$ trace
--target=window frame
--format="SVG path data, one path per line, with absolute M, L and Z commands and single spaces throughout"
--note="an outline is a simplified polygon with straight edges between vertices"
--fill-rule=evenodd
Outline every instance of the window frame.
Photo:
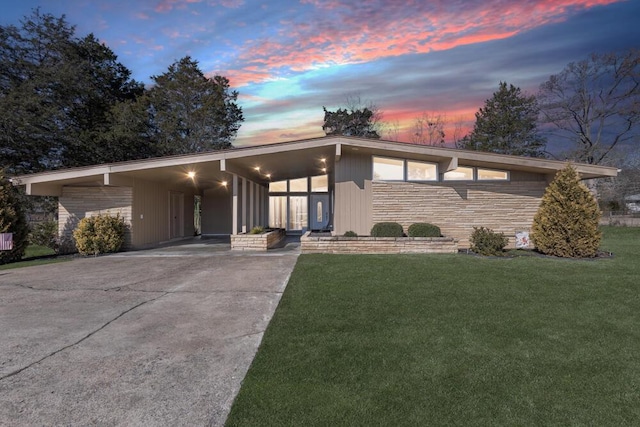
M 393 157 L 380 156 L 372 155 L 371 160 L 372 169 L 371 172 L 371 178 L 373 182 L 405 182 L 407 177 L 406 159 L 404 159 Z M 379 159 L 383 159 L 401 162 L 402 166 L 402 178 L 398 179 L 375 179 L 375 159 Z
M 447 171 L 442 173 L 442 178 L 441 182 L 473 182 L 477 180 L 476 169 L 476 168 L 472 166 L 468 166 L 460 165 L 455 169 L 451 171 Z M 446 175 L 448 172 L 452 172 L 456 170 L 456 169 L 460 169 L 462 168 L 471 170 L 471 175 L 472 175 L 470 179 L 464 178 L 462 178 L 446 179 Z
M 506 170 L 496 169 L 481 167 L 476 167 L 476 181 L 481 182 L 506 182 L 510 181 L 510 171 Z M 481 179 L 480 176 L 480 170 L 495 172 L 505 173 L 506 174 L 506 178 L 487 179 Z
M 411 159 L 405 159 L 405 182 L 439 182 L 439 167 L 438 163 L 432 162 L 423 161 Z M 435 173 L 433 179 L 409 179 L 409 163 L 413 163 L 434 166 L 435 168 Z

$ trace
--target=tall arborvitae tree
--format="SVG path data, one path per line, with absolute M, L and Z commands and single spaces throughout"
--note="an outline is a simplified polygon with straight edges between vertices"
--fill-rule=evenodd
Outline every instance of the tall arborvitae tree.
M 219 149 L 230 148 L 243 119 L 242 108 L 237 105 L 238 92 L 230 90 L 228 78 L 216 75 L 212 78 L 207 78 L 198 67 L 198 62 L 187 56 L 172 64 L 164 74 L 152 77 L 155 84 L 147 93 L 147 100 L 151 117 L 151 125 L 157 145 L 156 149 L 159 155 L 167 155 L 191 153 Z
M 596 199 L 586 186 L 580 182 L 578 172 L 569 164 L 567 167 L 557 173 L 556 177 L 547 188 L 541 202 L 539 209 L 534 218 L 532 227 L 531 238 L 538 250 L 545 254 L 562 257 L 594 257 L 597 253 L 601 239 L 601 233 L 599 229 L 599 222 L 601 214 Z
M 539 110 L 535 96 L 524 95 L 520 88 L 500 82 L 498 91 L 493 94 L 492 98 L 485 101 L 485 106 L 476 113 L 476 121 L 473 131 L 458 143 L 459 148 L 498 153 L 534 157 L 544 157 L 545 140 L 537 132 L 537 119 Z
M 13 250 L 0 251 L 0 265 L 10 262 L 18 261 L 23 257 L 28 241 L 28 233 L 29 231 L 25 216 L 17 192 L 17 190 L 5 176 L 4 171 L 0 168 L 0 233 L 12 233 L 13 237 Z

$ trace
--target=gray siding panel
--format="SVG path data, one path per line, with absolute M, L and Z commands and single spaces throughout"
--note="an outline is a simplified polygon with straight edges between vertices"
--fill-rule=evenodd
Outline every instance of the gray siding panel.
M 202 200 L 202 214 L 201 218 L 202 224 L 202 235 L 213 234 L 231 234 L 232 228 L 232 201 L 230 188 L 224 187 L 219 187 L 221 188 L 209 189 L 204 192 Z
M 368 235 L 372 226 L 372 194 L 371 183 L 372 169 L 371 156 L 367 154 L 362 154 L 352 151 L 348 151 L 342 154 L 341 158 L 335 165 L 335 185 L 334 230 L 338 235 L 350 230 L 362 235 Z

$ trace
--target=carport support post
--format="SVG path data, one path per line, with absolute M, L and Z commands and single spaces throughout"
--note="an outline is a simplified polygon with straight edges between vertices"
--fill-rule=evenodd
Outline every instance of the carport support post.
M 236 174 L 232 174 L 232 234 L 234 235 L 238 234 L 238 177 Z
M 249 207 L 249 228 L 253 230 L 254 224 L 254 189 L 255 185 L 251 180 L 249 184 L 250 185 L 249 200 L 250 200 Z
M 242 178 L 242 225 L 241 223 L 242 229 L 242 233 L 246 233 L 247 231 L 247 198 L 248 194 L 247 187 L 247 179 L 243 177 Z

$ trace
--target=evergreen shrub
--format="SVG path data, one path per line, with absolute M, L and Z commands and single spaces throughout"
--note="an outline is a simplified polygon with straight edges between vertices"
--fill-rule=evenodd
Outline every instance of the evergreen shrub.
M 601 215 L 596 199 L 586 186 L 580 182 L 579 173 L 570 165 L 559 171 L 546 190 L 532 225 L 531 239 L 538 251 L 545 254 L 561 257 L 579 258 L 596 256 L 601 240 L 601 233 L 599 229 L 599 222 Z
M 429 223 L 415 223 L 410 225 L 408 229 L 408 233 L 407 233 L 409 237 L 441 237 L 441 231 L 439 227 Z
M 352 231 L 348 231 L 346 232 L 345 232 L 343 236 L 346 237 L 358 237 L 358 234 Z
M 508 240 L 503 233 L 497 233 L 490 228 L 480 227 L 474 227 L 470 237 L 470 249 L 474 252 L 482 255 L 491 256 L 499 256 L 503 254 L 504 248 L 508 245 Z
M 46 221 L 33 225 L 29 237 L 29 244 L 34 245 L 44 246 L 54 250 L 54 251 L 58 251 L 59 247 L 58 230 L 58 225 L 57 221 Z
M 5 177 L 4 172 L 0 168 L 0 233 L 13 233 L 13 249 L 8 251 L 0 251 L 0 265 L 21 260 L 28 244 L 28 237 L 29 229 L 16 187 Z
M 124 220 L 118 213 L 116 216 L 104 215 L 83 218 L 73 232 L 73 235 L 78 252 L 83 255 L 92 255 L 96 256 L 103 253 L 111 253 L 119 251 L 124 243 L 126 227 Z
M 402 237 L 404 233 L 403 228 L 399 223 L 393 222 L 382 222 L 374 224 L 371 230 L 371 236 L 376 237 Z

